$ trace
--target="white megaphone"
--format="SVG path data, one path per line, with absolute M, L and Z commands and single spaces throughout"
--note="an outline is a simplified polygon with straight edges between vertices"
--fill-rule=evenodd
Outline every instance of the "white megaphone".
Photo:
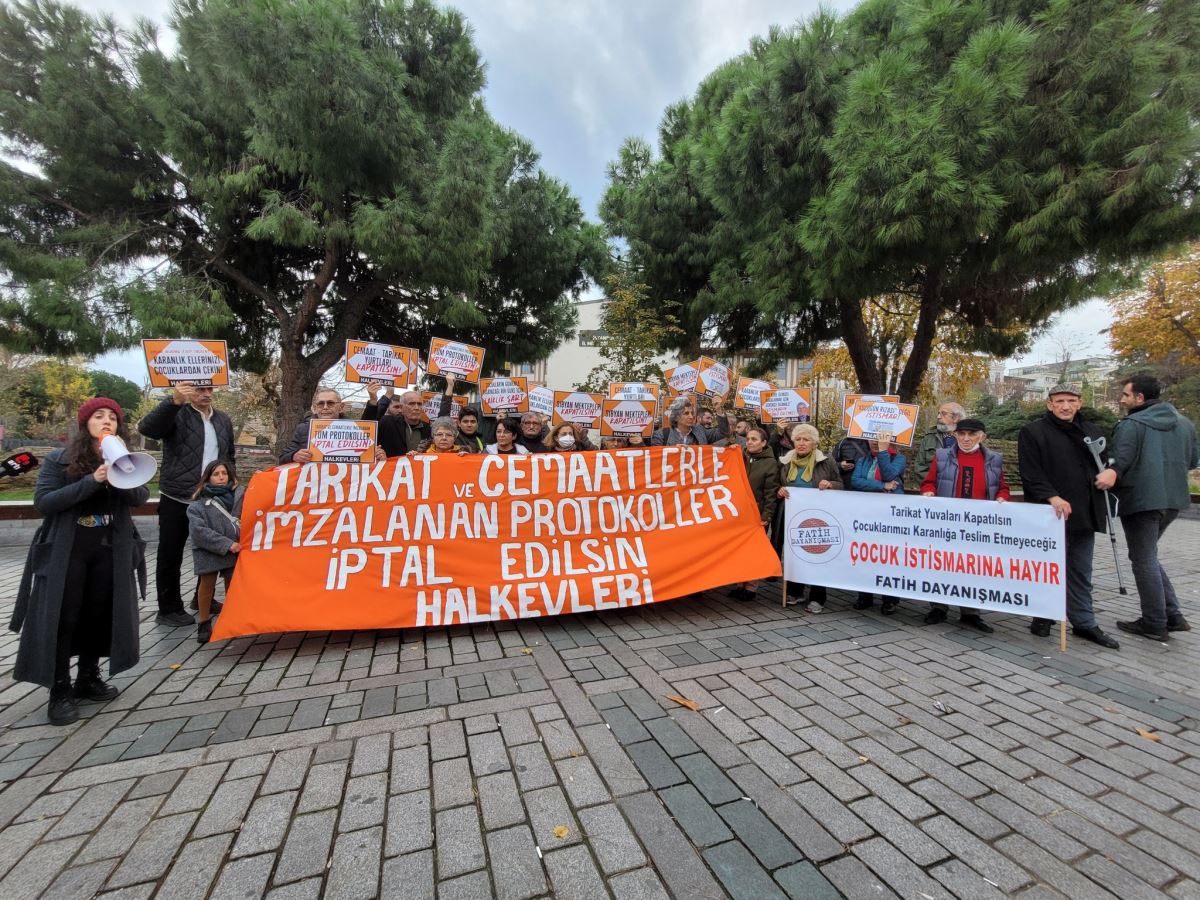
M 118 489 L 127 489 L 139 487 L 150 481 L 157 471 L 157 462 L 149 453 L 131 453 L 120 438 L 109 434 L 101 440 L 100 448 L 104 461 L 108 468 L 108 482 Z

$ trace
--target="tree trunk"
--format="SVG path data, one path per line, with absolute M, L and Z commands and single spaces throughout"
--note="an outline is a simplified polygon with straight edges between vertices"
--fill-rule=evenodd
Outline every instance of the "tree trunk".
M 854 366 L 860 392 L 874 394 L 886 393 L 883 376 L 878 367 L 871 341 L 862 312 L 861 304 L 857 301 L 846 298 L 838 298 L 842 337 Z
M 304 357 L 299 346 L 288 341 L 281 349 L 280 367 L 281 371 L 280 400 L 275 413 L 276 440 L 274 447 L 276 455 L 282 451 L 296 427 L 310 411 L 312 397 L 324 372 L 323 368 Z
M 940 269 L 931 269 L 927 274 L 921 295 L 918 317 L 911 350 L 900 378 L 898 393 L 902 402 L 911 403 L 917 395 L 928 368 L 935 339 L 937 335 L 937 321 L 942 308 L 941 283 Z

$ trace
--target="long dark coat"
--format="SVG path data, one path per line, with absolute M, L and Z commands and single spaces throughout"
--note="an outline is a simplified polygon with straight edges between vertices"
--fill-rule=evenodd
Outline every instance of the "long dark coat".
M 50 453 L 43 461 L 36 484 L 34 506 L 45 517 L 31 544 L 9 629 L 21 632 L 13 678 L 49 687 L 53 684 L 60 611 L 79 511 L 77 506 L 101 490 L 107 492 L 114 557 L 114 579 L 112 637 L 109 652 L 109 673 L 114 675 L 135 665 L 139 660 L 138 593 L 144 598 L 146 590 L 145 545 L 133 523 L 130 508 L 145 503 L 150 495 L 146 486 L 122 491 L 95 481 L 90 475 L 80 478 L 68 475 L 62 449 Z
M 1048 503 L 1051 496 L 1060 496 L 1072 506 L 1072 513 L 1066 521 L 1066 531 L 1106 531 L 1105 494 L 1093 486 L 1098 471 L 1093 458 L 1083 442 L 1084 437 L 1095 439 L 1104 436 L 1100 428 L 1077 415 L 1070 425 L 1061 422 L 1048 410 L 1041 418 L 1024 426 L 1018 435 L 1018 465 L 1026 502 Z

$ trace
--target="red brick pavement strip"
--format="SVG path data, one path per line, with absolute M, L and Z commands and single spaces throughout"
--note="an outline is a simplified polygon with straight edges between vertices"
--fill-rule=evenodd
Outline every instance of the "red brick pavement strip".
M 462 895 L 765 896 L 1022 896 L 1196 896 L 1200 882 L 1200 692 L 1200 639 L 1180 633 L 1166 646 L 1124 635 L 1120 653 L 1074 641 L 1066 655 L 1028 633 L 1025 618 L 995 616 L 996 636 L 918 624 L 924 605 L 906 603 L 892 620 L 853 611 L 836 591 L 821 617 L 778 608 L 773 602 L 735 603 L 718 590 L 702 597 L 622 612 L 430 631 L 270 635 L 199 648 L 187 629 L 161 629 L 144 608 L 142 664 L 116 681 L 123 695 L 64 730 L 44 724 L 44 693 L 0 679 L 0 898 L 128 892 L 128 896 L 263 895 L 279 887 L 300 895 Z M 1200 523 L 1185 519 L 1168 531 L 1163 555 L 1186 610 L 1200 610 Z M 1102 625 L 1137 616 L 1135 598 L 1116 594 L 1110 555 L 1097 553 L 1098 610 Z M 0 579 L 12 597 L 25 549 L 0 546 Z M 16 636 L 0 636 L 0 672 L 11 668 Z M 664 699 L 667 692 L 697 700 L 699 713 Z

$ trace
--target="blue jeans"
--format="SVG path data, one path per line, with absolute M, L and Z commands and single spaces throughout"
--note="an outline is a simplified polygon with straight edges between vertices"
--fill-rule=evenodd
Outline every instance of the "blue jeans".
M 1158 561 L 1158 543 L 1161 536 L 1178 515 L 1177 509 L 1145 511 L 1121 516 L 1121 522 L 1127 540 L 1129 558 L 1141 605 L 1141 618 L 1147 627 L 1160 631 L 1165 630 L 1168 619 L 1182 615 L 1176 593 L 1167 575 Z
M 1097 625 L 1093 608 L 1093 593 L 1092 575 L 1095 533 L 1091 531 L 1067 531 L 1066 536 L 1066 608 L 1068 621 L 1076 629 L 1090 629 Z

